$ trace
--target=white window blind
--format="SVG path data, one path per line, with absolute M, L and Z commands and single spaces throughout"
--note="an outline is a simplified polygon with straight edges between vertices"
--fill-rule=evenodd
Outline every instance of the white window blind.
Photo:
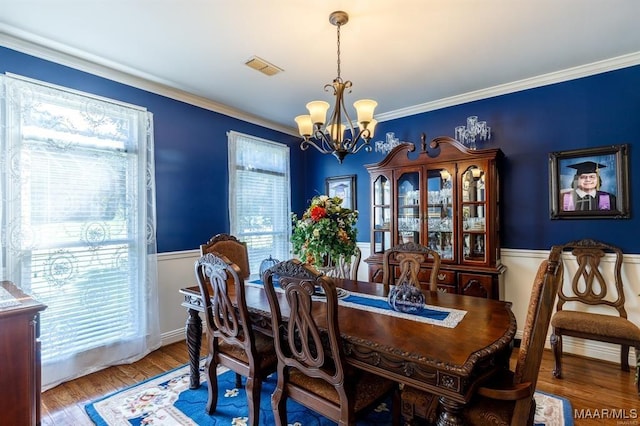
M 279 260 L 290 259 L 290 181 L 289 146 L 235 132 L 228 132 L 229 169 L 229 197 L 230 233 L 248 245 L 251 275 L 257 277 L 261 262 L 270 256 Z
M 21 79 L 1 77 L 0 118 L 3 130 L 0 136 L 3 156 L 0 184 L 3 200 L 1 219 L 3 250 L 2 257 L 3 277 L 14 282 L 48 307 L 41 315 L 42 366 L 44 388 L 107 366 L 137 359 L 159 346 L 160 340 L 157 306 L 157 280 L 155 250 L 155 193 L 153 165 L 153 135 L 152 116 L 144 110 Z

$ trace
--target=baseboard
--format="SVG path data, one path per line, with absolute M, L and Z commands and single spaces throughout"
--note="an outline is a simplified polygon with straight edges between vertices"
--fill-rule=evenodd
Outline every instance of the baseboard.
M 165 346 L 171 344 L 181 341 L 185 342 L 186 340 L 185 333 L 185 329 L 179 329 L 168 332 L 161 333 L 161 346 Z

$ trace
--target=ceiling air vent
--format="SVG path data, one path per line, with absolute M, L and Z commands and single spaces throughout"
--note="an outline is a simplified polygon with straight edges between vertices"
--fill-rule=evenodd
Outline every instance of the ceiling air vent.
M 249 60 L 244 63 L 251 68 L 256 70 L 268 76 L 272 76 L 284 70 L 256 56 L 252 56 Z

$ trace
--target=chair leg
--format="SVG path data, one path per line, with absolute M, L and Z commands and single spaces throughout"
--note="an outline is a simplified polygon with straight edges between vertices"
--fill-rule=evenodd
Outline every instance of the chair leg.
M 556 378 L 562 378 L 562 355 L 563 351 L 562 344 L 562 334 L 556 334 L 556 331 L 554 327 L 550 340 L 554 356 L 554 368 L 551 374 Z
M 401 426 L 401 395 L 399 387 L 397 385 L 392 395 L 392 405 L 391 409 L 392 417 L 392 426 Z
M 242 375 L 238 373 L 236 373 L 235 376 L 235 386 L 238 390 L 239 389 L 242 387 Z
M 207 360 L 205 367 L 205 373 L 208 386 L 208 398 L 206 406 L 206 413 L 210 415 L 216 412 L 218 395 L 217 372 L 217 365 L 212 357 Z
M 259 422 L 260 414 L 260 397 L 262 384 L 262 380 L 251 378 L 253 377 L 247 377 L 245 385 L 246 392 L 249 411 L 249 417 L 248 415 L 249 423 L 247 424 L 254 426 L 258 426 Z
M 630 370 L 628 359 L 629 355 L 629 347 L 630 346 L 622 344 L 624 345 L 621 345 L 621 363 L 620 363 L 622 371 L 629 372 Z
M 274 421 L 276 426 L 287 426 L 286 397 L 282 388 L 283 384 L 280 381 L 280 375 L 284 373 L 279 370 L 278 373 L 278 383 L 271 397 L 271 403 L 274 417 Z

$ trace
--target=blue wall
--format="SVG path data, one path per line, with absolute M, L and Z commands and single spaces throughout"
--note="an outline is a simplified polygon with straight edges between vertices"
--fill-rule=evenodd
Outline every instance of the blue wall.
M 593 76 L 519 92 L 380 123 L 374 140 L 384 139 L 385 132 L 393 131 L 402 141 L 419 142 L 421 132 L 426 132 L 428 140 L 441 135 L 452 135 L 455 126 L 464 124 L 467 116 L 477 115 L 492 127 L 492 139 L 483 146 L 501 148 L 505 155 L 501 169 L 503 214 L 502 239 L 504 248 L 547 249 L 553 244 L 584 237 L 596 238 L 620 246 L 625 252 L 640 253 L 640 241 L 638 237 L 640 201 L 633 193 L 639 178 L 640 152 L 634 148 L 640 133 L 640 65 Z M 357 174 L 357 206 L 360 212 L 358 241 L 369 241 L 369 177 L 363 165 L 381 161 L 382 154 L 362 152 L 346 158 L 341 166 L 333 156 L 320 155 L 311 148 L 303 154 L 295 137 L 50 62 L 0 47 L 0 72 L 10 72 L 146 107 L 154 114 L 155 134 L 158 225 L 158 251 L 163 252 L 193 249 L 214 233 L 228 231 L 227 131 L 233 130 L 289 144 L 291 148 L 292 190 L 292 209 L 299 214 L 313 195 L 325 193 L 325 176 Z M 549 191 L 548 152 L 630 143 L 631 219 L 553 220 L 549 218 Z
M 438 136 L 453 136 L 455 126 L 466 124 L 466 116 L 477 115 L 492 127 L 492 139 L 479 147 L 499 147 L 505 156 L 501 166 L 502 204 L 502 246 L 506 248 L 529 249 L 548 249 L 551 245 L 575 239 L 590 237 L 617 245 L 627 252 L 640 254 L 640 240 L 637 236 L 640 228 L 640 198 L 635 196 L 640 177 L 640 150 L 634 149 L 640 135 L 640 65 L 597 75 L 500 96 L 381 123 L 373 140 L 383 140 L 385 133 L 391 131 L 403 141 L 419 143 L 421 133 L 426 132 L 428 141 Z M 549 213 L 549 179 L 548 154 L 552 152 L 611 145 L 630 143 L 630 200 L 631 220 L 591 219 L 551 220 Z M 360 213 L 358 232 L 358 241 L 369 241 L 369 178 L 363 165 L 380 161 L 384 157 L 379 153 L 371 152 L 347 157 L 341 167 L 333 157 L 316 155 L 310 163 L 310 177 L 306 192 L 307 198 L 324 189 L 324 176 L 357 174 L 357 203 Z
M 145 107 L 154 114 L 157 203 L 157 230 L 158 252 L 167 252 L 194 249 L 216 233 L 229 231 L 229 219 L 228 214 L 227 131 L 232 130 L 291 145 L 292 193 L 292 208 L 303 209 L 302 185 L 303 155 L 293 142 L 297 139 L 289 135 L 129 86 L 17 52 L 0 46 L 0 72 L 9 72 L 74 89 Z

